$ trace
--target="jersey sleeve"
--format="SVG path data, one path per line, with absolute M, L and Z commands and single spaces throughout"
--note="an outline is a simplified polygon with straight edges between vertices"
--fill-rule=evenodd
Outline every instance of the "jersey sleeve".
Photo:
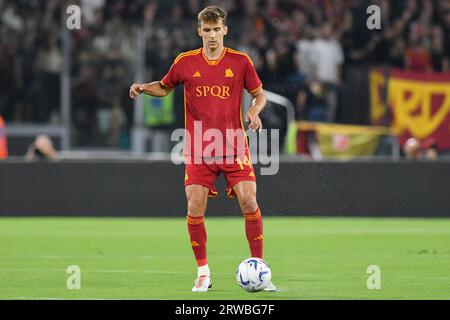
M 251 60 L 247 57 L 246 62 L 247 60 L 247 65 L 245 74 L 244 83 L 244 88 L 251 94 L 256 92 L 262 87 L 262 83 L 259 77 Z
M 160 82 L 163 86 L 170 87 L 174 87 L 182 83 L 180 63 L 175 61 L 172 65 L 167 73 Z

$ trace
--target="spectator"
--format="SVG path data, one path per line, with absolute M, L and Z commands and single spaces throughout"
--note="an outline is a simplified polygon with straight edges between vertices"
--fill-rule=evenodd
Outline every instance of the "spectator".
M 296 105 L 296 116 L 297 120 L 303 120 L 321 122 L 325 122 L 327 119 L 327 102 L 326 95 L 323 83 L 313 80 L 305 83 L 299 91 L 298 90 Z
M 403 39 L 400 38 L 395 40 L 393 46 L 390 48 L 389 53 L 389 57 L 390 63 L 393 67 L 401 69 L 403 69 L 405 65 L 404 53 L 405 51 L 405 43 Z
M 424 158 L 427 160 L 433 160 L 431 161 L 437 160 L 438 156 L 438 147 L 435 141 L 435 139 L 431 138 L 429 138 L 425 140 L 423 144 L 424 154 Z
M 102 9 L 105 5 L 105 0 L 81 0 L 81 5 L 84 21 L 87 25 L 94 25 L 95 23 L 96 18 L 95 17 L 97 10 Z
M 336 116 L 338 100 L 338 89 L 341 83 L 341 68 L 344 61 L 343 50 L 341 45 L 333 36 L 332 24 L 326 23 L 321 27 L 321 37 L 315 40 L 313 46 L 312 51 L 314 75 L 314 78 L 320 81 L 324 84 L 326 95 L 328 108 L 327 121 L 334 122 Z
M 115 147 L 120 147 L 120 140 L 123 129 L 126 124 L 126 119 L 123 111 L 120 107 L 119 101 L 115 100 L 111 111 L 110 116 L 108 127 L 107 139 L 106 141 L 108 146 Z
M 433 71 L 438 72 L 448 72 L 450 69 L 449 61 L 449 57 L 445 55 L 445 51 L 444 44 L 445 46 L 443 30 L 440 26 L 436 26 L 432 28 L 431 51 L 431 62 Z
M 432 70 L 431 57 L 429 52 L 425 46 L 422 43 L 421 39 L 411 39 L 408 48 L 406 48 L 405 55 L 405 66 L 407 70 L 419 72 L 430 71 Z
M 421 147 L 419 140 L 413 137 L 410 137 L 405 143 L 403 147 L 403 151 L 406 157 L 406 159 L 411 160 L 418 160 L 422 158 Z
M 403 151 L 405 155 L 408 160 L 428 160 L 433 161 L 438 159 L 438 147 L 434 138 L 431 137 L 426 139 L 421 143 L 417 138 L 411 137 L 405 143 L 403 147 Z
M 37 116 L 36 120 L 40 122 L 48 122 L 53 114 L 53 118 L 58 117 L 59 95 L 60 89 L 59 91 L 60 76 L 63 64 L 62 55 L 57 40 L 56 36 L 51 36 L 48 40 L 44 48 L 42 48 L 38 55 L 37 66 L 38 69 L 41 74 L 42 86 L 46 93 L 41 107 L 36 111 Z M 45 90 L 45 88 L 55 88 L 51 90 Z
M 33 143 L 29 144 L 28 150 L 25 156 L 26 161 L 45 160 L 55 161 L 59 160 L 58 152 L 54 149 L 52 141 L 49 136 L 45 135 L 38 135 Z
M 303 74 L 308 78 L 312 78 L 314 76 L 313 73 L 314 63 L 313 65 L 314 57 L 314 36 L 313 29 L 310 25 L 306 25 L 303 31 L 303 35 L 296 43 L 297 57 L 298 71 Z

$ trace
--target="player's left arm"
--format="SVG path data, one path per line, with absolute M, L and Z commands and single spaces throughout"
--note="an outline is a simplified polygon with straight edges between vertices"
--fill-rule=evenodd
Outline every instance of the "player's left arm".
M 244 87 L 253 97 L 251 106 L 245 116 L 245 121 L 250 121 L 249 128 L 254 131 L 262 129 L 262 123 L 259 114 L 264 108 L 266 104 L 267 100 L 266 96 L 263 89 L 262 83 L 250 58 L 247 56 L 246 62 L 246 66 L 244 78 Z
M 250 121 L 249 128 L 255 131 L 261 129 L 262 127 L 262 122 L 259 116 L 259 114 L 264 108 L 267 102 L 267 99 L 263 89 L 262 90 L 262 86 L 259 90 L 251 94 L 253 98 L 252 100 L 252 104 L 245 116 L 245 121 Z

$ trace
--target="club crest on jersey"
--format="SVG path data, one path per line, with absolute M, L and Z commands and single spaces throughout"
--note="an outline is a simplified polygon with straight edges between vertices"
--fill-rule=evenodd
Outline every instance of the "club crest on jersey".
M 230 78 L 234 77 L 234 76 L 233 72 L 231 68 L 227 68 L 225 72 L 225 77 Z

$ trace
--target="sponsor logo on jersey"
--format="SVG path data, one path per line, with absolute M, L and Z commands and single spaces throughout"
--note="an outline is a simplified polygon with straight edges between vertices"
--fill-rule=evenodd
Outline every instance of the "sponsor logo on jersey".
M 211 96 L 219 98 L 223 100 L 230 98 L 230 87 L 228 86 L 220 86 L 214 85 L 216 86 L 197 86 L 196 89 L 196 96 L 199 97 L 204 97 Z

